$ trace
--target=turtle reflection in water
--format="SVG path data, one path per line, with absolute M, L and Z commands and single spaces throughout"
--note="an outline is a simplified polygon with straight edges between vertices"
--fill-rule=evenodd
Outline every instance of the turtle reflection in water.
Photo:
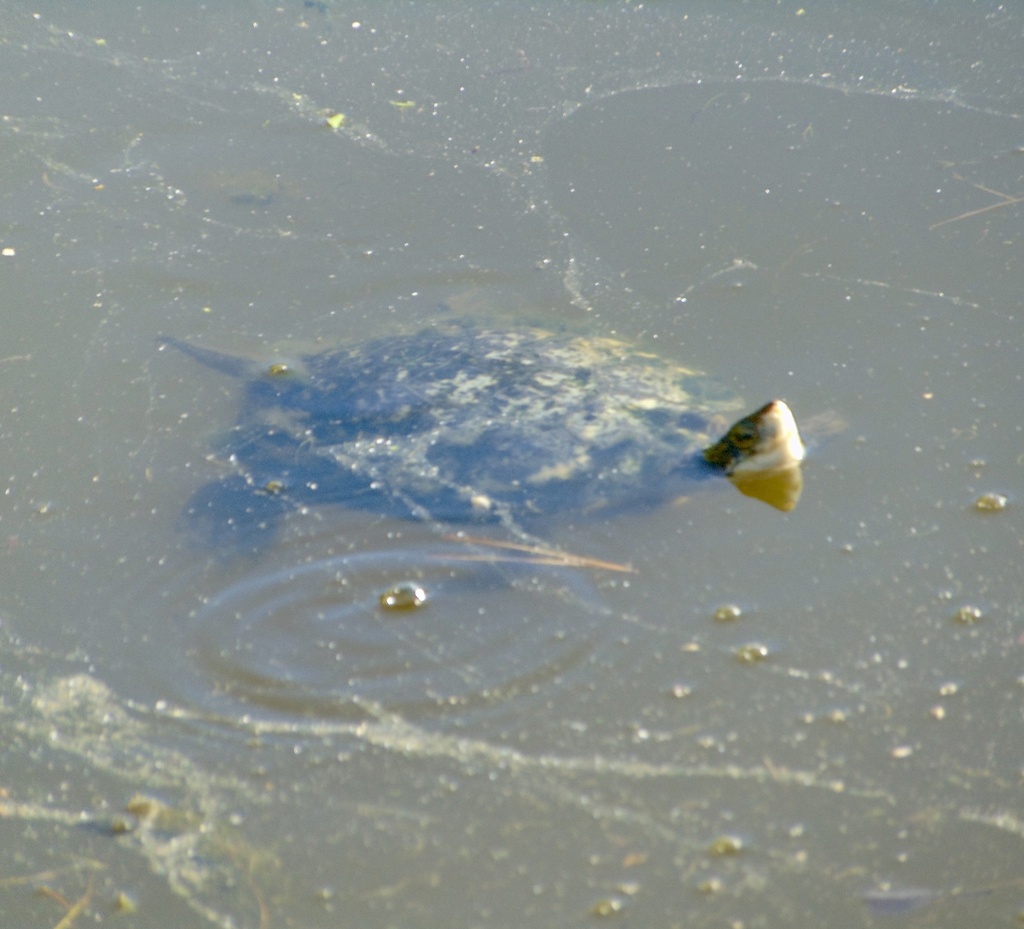
M 791 510 L 799 493 L 799 463 L 805 451 L 789 408 L 777 399 L 736 423 L 716 444 L 710 444 L 740 409 L 742 402 L 704 375 L 612 339 L 556 335 L 533 328 L 499 329 L 462 324 L 441 325 L 416 334 L 385 337 L 265 366 L 167 337 L 162 342 L 219 371 L 246 380 L 240 414 L 223 447 L 232 475 L 198 492 L 188 510 L 217 529 L 267 527 L 291 505 L 339 503 L 432 522 L 496 521 L 520 536 L 539 519 L 556 514 L 601 514 L 652 506 L 683 494 L 699 479 L 725 474 L 746 491 L 767 499 L 778 476 L 783 474 L 781 497 L 768 502 Z M 756 490 L 766 475 L 772 480 L 766 494 Z

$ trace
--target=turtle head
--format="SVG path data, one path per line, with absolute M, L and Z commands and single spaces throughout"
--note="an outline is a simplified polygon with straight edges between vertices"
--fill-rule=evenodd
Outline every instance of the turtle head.
M 805 449 L 792 413 L 784 400 L 773 400 L 758 410 L 735 423 L 722 439 L 703 451 L 704 460 L 729 476 L 761 475 L 779 472 L 796 467 L 804 459 Z

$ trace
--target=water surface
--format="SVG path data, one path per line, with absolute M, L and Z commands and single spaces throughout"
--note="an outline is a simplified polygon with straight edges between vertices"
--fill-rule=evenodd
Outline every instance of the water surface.
M 64 911 L 39 883 L 106 915 L 128 894 L 137 926 L 584 925 L 617 912 L 636 925 L 1013 925 L 1024 905 L 1019 805 L 1022 717 L 1020 235 L 1024 90 L 1017 68 L 1024 18 L 994 2 L 952 12 L 911 1 L 850 6 L 571 4 L 550 7 L 226 3 L 184 16 L 170 6 L 114 11 L 57 3 L 34 15 L 8 4 L 3 19 L 4 288 L 2 577 L 5 912 L 15 924 L 56 925 Z M 224 469 L 208 455 L 236 418 L 239 383 L 157 348 L 162 333 L 271 361 L 458 316 L 620 338 L 711 373 L 754 405 L 784 395 L 802 421 L 827 410 L 849 426 L 813 450 L 799 507 L 783 515 L 722 485 L 651 513 L 553 521 L 544 541 L 564 550 L 633 567 L 634 572 L 470 562 L 440 527 L 331 508 L 290 513 L 273 543 L 248 556 L 203 545 L 182 507 Z M 378 596 L 401 580 L 423 585 L 431 599 L 411 614 L 382 611 Z M 983 493 L 1005 495 L 1006 509 L 979 511 Z

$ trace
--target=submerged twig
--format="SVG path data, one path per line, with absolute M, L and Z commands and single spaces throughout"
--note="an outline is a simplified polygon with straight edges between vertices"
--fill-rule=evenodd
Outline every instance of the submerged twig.
M 92 878 L 90 878 L 86 891 L 68 910 L 64 917 L 55 925 L 54 929 L 70 929 L 79 916 L 83 913 L 91 900 L 93 891 L 93 883 Z
M 454 556 L 455 560 L 499 563 L 517 563 L 552 566 L 587 568 L 625 573 L 636 573 L 632 566 L 565 552 L 536 545 L 457 534 L 443 536 L 447 540 L 516 552 L 529 556 L 521 558 L 485 553 L 460 555 Z
M 934 223 L 928 227 L 930 231 L 950 223 L 980 215 L 993 210 L 1016 204 L 1024 203 L 1024 194 L 1010 195 L 968 180 L 961 175 L 955 173 L 951 176 L 956 180 L 971 184 L 975 188 L 989 194 L 1002 198 L 1000 202 L 993 203 L 983 207 L 965 212 Z

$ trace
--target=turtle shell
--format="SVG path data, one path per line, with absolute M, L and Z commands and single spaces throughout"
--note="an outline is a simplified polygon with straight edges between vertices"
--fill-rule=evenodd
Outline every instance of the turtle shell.
M 500 329 L 453 323 L 416 333 L 385 337 L 304 356 L 293 362 L 256 363 L 173 339 L 163 340 L 196 360 L 246 381 L 238 422 L 225 439 L 218 456 L 230 462 L 233 476 L 200 492 L 192 509 L 216 510 L 227 520 L 257 517 L 288 501 L 303 504 L 342 503 L 430 521 L 499 520 L 516 527 L 559 513 L 589 514 L 656 504 L 684 492 L 687 482 L 715 472 L 701 457 L 701 451 L 741 407 L 741 401 L 704 374 L 609 338 L 554 334 L 535 328 Z

